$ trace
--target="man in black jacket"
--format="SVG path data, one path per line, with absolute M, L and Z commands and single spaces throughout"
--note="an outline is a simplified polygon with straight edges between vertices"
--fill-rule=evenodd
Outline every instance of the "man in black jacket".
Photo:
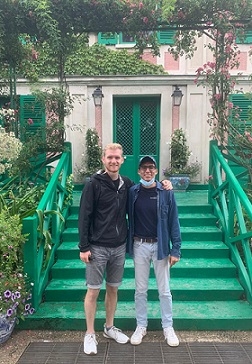
M 106 314 L 106 322 L 104 326 L 104 336 L 113 339 L 117 342 L 123 344 L 130 340 L 127 336 L 114 326 L 114 317 L 117 301 L 117 292 L 123 276 L 126 247 L 125 243 L 127 234 L 126 211 L 126 207 L 128 190 L 134 183 L 126 177 L 121 177 L 119 174 L 120 167 L 124 160 L 122 146 L 116 143 L 111 143 L 105 147 L 102 159 L 105 170 L 98 173 L 92 176 L 90 182 L 87 183 L 83 191 L 80 204 L 79 225 L 79 229 L 80 241 L 79 245 L 80 253 L 80 259 L 86 263 L 86 283 L 88 287 L 84 303 L 87 330 L 84 339 L 84 353 L 89 354 L 97 354 L 97 343 L 95 333 L 94 325 L 96 310 L 96 304 L 100 289 L 102 285 L 105 271 L 106 271 L 106 294 L 105 298 Z

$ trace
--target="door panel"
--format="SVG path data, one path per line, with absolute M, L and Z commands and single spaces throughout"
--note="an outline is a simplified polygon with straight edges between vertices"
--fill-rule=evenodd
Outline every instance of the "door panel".
M 149 98 L 145 97 L 123 98 L 114 98 L 114 141 L 121 144 L 123 146 L 125 159 L 124 164 L 122 165 L 120 173 L 127 176 L 136 182 L 140 181 L 137 173 L 139 158 L 145 155 L 149 154 L 155 157 L 158 164 L 159 156 L 159 135 L 160 113 L 160 101 L 159 97 L 155 97 Z

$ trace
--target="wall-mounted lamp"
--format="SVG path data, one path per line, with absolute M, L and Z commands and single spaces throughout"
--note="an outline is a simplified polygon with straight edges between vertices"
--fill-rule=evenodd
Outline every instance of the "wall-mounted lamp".
M 173 99 L 173 106 L 180 106 L 181 104 L 182 99 L 183 95 L 182 92 L 176 84 L 175 89 L 176 90 L 174 90 L 171 96 Z
M 102 104 L 102 99 L 104 96 L 103 94 L 100 86 L 98 86 L 94 91 L 92 95 L 94 101 L 94 105 L 97 106 L 101 106 Z

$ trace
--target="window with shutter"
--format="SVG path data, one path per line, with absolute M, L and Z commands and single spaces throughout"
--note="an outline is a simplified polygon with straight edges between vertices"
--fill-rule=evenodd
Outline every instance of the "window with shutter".
M 252 94 L 234 94 L 230 96 L 230 100 L 233 104 L 232 112 L 230 113 L 229 122 L 235 126 L 237 131 L 242 134 L 247 130 L 249 130 L 252 124 Z M 242 167 L 231 161 L 228 161 L 229 165 L 232 170 L 236 176 L 245 171 L 244 167 Z M 232 151 L 233 142 L 234 144 L 234 139 L 230 137 L 229 144 L 229 152 L 235 156 L 237 152 L 234 147 Z M 239 179 L 240 183 L 246 185 L 248 181 L 248 176 L 246 175 Z M 238 113 L 240 121 L 237 121 L 235 117 Z M 249 164 L 249 159 L 248 162 Z
M 45 129 L 46 120 L 45 115 L 45 107 L 40 102 L 36 101 L 35 97 L 31 95 L 20 95 L 20 137 L 21 141 L 25 141 L 25 139 L 29 137 L 29 134 L 35 134 L 37 130 L 42 128 Z
M 163 30 L 158 32 L 158 37 L 160 44 L 170 44 L 170 45 L 174 44 L 175 40 L 174 41 L 175 31 L 173 30 Z
M 131 35 L 129 35 L 126 33 L 120 33 L 119 36 L 119 44 L 131 43 L 135 44 L 135 37 Z
M 245 33 L 245 34 L 243 39 L 239 39 L 239 37 L 237 37 L 236 42 L 238 44 L 248 44 L 252 43 L 252 30 L 247 30 Z
M 246 120 L 246 124 L 251 124 L 252 101 L 252 95 L 250 94 L 235 94 L 231 95 L 230 100 L 233 104 L 233 107 L 230 120 L 231 123 L 234 123 L 234 115 L 237 114 L 237 107 L 240 120 L 245 122 Z
M 126 44 L 134 44 L 135 42 L 134 36 L 122 32 L 118 34 L 116 33 L 98 33 L 98 43 L 101 44 L 107 45 Z M 174 44 L 175 40 L 174 39 L 175 34 L 175 30 L 164 30 L 158 32 L 158 39 L 161 45 L 162 44 L 170 44 L 170 45 Z
M 106 32 L 108 33 L 100 33 L 102 32 L 98 33 L 98 42 L 99 44 L 108 45 L 114 45 L 118 43 L 118 34 L 116 33 Z

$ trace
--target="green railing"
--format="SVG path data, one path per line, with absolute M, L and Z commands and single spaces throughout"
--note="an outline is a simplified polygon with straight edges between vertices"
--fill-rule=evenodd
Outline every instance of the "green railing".
M 213 206 L 223 232 L 224 241 L 230 250 L 231 258 L 238 270 L 239 279 L 245 290 L 247 299 L 252 304 L 252 256 L 251 252 L 252 242 L 252 205 L 238 180 L 232 171 L 225 158 L 221 152 L 216 142 L 212 141 L 210 144 L 209 195 L 209 201 Z
M 60 243 L 61 236 L 64 226 L 63 219 L 67 216 L 69 204 L 65 205 L 65 200 L 68 195 L 67 186 L 68 178 L 72 172 L 72 156 L 70 143 L 66 143 L 66 151 L 62 153 L 58 160 L 54 162 L 53 171 L 49 182 L 41 200 L 38 205 L 36 214 L 23 220 L 23 233 L 28 234 L 28 239 L 24 247 L 24 269 L 27 274 L 29 279 L 32 283 L 32 288 L 33 306 L 36 310 L 42 300 L 44 290 L 48 282 L 50 270 L 55 261 L 55 253 Z

